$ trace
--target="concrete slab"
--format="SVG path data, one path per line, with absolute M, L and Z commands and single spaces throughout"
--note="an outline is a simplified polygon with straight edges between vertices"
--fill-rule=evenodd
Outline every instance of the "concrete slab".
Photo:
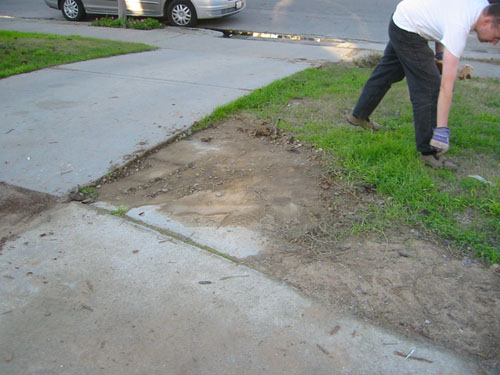
M 363 322 L 339 315 L 283 283 L 268 279 L 258 272 L 123 219 L 100 213 L 80 204 L 71 204 L 48 213 L 44 222 L 3 247 L 0 270 L 3 280 L 0 286 L 0 373 L 5 374 L 163 374 L 422 374 L 477 374 L 474 362 L 424 342 L 404 339 Z M 406 359 L 400 356 L 413 351 L 413 357 L 425 360 Z
M 214 228 L 213 226 L 187 226 L 169 217 L 166 211 L 168 208 L 168 204 L 160 206 L 144 206 L 132 209 L 127 212 L 127 216 L 140 222 L 186 237 L 200 245 L 214 249 L 221 253 L 236 258 L 243 258 L 256 255 L 264 249 L 267 241 L 261 234 L 243 227 L 234 226 Z
M 235 259 L 240 259 L 257 255 L 265 248 L 268 239 L 257 232 L 241 226 L 227 226 L 223 227 L 203 226 L 192 226 L 186 225 L 170 217 L 167 213 L 169 204 L 165 204 L 160 206 L 150 205 L 130 209 L 126 208 L 121 208 L 127 211 L 125 215 L 135 221 L 160 230 L 165 231 L 173 235 L 185 238 L 201 247 L 210 249 L 224 256 L 228 256 Z M 121 207 L 110 204 L 106 202 L 96 202 L 91 206 L 107 211 L 111 213 L 120 210 Z

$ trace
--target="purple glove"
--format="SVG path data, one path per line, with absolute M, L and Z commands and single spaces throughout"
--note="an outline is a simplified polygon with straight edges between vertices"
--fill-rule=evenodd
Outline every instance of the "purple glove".
M 450 129 L 446 127 L 438 127 L 434 129 L 434 131 L 433 136 L 430 142 L 430 145 L 434 147 L 437 151 L 438 156 L 442 155 L 443 154 L 448 151 L 449 147 L 449 145 Z

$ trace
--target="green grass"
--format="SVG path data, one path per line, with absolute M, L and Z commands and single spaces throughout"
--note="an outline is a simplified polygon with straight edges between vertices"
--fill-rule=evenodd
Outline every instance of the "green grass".
M 85 187 L 83 187 L 79 188 L 79 193 L 80 193 L 89 198 L 96 199 L 98 196 L 99 195 L 97 190 L 95 187 L 87 186 Z
M 457 81 L 450 121 L 453 139 L 449 157 L 460 164 L 459 171 L 432 170 L 420 162 L 415 147 L 412 112 L 406 84 L 402 82 L 393 86 L 372 117 L 386 126 L 381 131 L 374 133 L 345 125 L 345 115 L 352 109 L 371 70 L 333 64 L 321 69 L 308 69 L 285 79 L 275 82 L 217 110 L 198 124 L 196 128 L 202 128 L 243 110 L 248 111 L 261 118 L 273 121 L 279 118 L 279 126 L 326 152 L 333 167 L 346 171 L 344 177 L 354 183 L 375 185 L 378 193 L 391 197 L 383 208 L 374 205 L 365 213 L 363 221 L 354 225 L 357 231 L 381 230 L 390 231 L 402 224 L 425 229 L 442 238 L 444 242 L 467 253 L 474 252 L 479 257 L 490 263 L 500 263 L 500 113 L 499 109 L 500 81 L 492 79 L 477 79 Z M 290 99 L 302 97 L 304 104 L 299 106 L 287 106 Z M 492 184 L 480 182 L 468 175 L 480 175 Z
M 86 60 L 111 56 L 153 50 L 157 48 L 143 44 L 87 38 L 76 36 L 59 36 L 47 34 L 27 33 L 8 31 L 0 31 L 0 79 L 13 75 L 32 71 L 52 66 Z
M 124 206 L 119 206 L 114 210 L 110 212 L 111 214 L 112 215 L 117 216 L 124 217 L 128 210 L 128 208 Z

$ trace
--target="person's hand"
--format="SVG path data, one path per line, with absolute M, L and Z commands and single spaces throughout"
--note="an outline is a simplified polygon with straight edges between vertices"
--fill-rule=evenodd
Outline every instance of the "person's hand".
M 434 131 L 433 136 L 430 142 L 430 145 L 434 147 L 437 152 L 438 157 L 448 151 L 449 147 L 449 145 L 450 129 L 446 127 L 438 127 L 434 129 Z

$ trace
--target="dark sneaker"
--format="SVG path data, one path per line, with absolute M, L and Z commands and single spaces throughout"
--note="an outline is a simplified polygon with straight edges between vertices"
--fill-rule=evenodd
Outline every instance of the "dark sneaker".
M 448 160 L 443 156 L 438 156 L 437 154 L 423 155 L 423 153 L 420 157 L 423 162 L 427 165 L 435 169 L 442 168 L 449 170 L 457 170 L 458 166 Z
M 352 125 L 356 126 L 360 126 L 364 128 L 369 130 L 378 131 L 382 126 L 368 119 L 364 120 L 363 119 L 359 119 L 355 117 L 352 113 L 347 116 L 347 121 Z

